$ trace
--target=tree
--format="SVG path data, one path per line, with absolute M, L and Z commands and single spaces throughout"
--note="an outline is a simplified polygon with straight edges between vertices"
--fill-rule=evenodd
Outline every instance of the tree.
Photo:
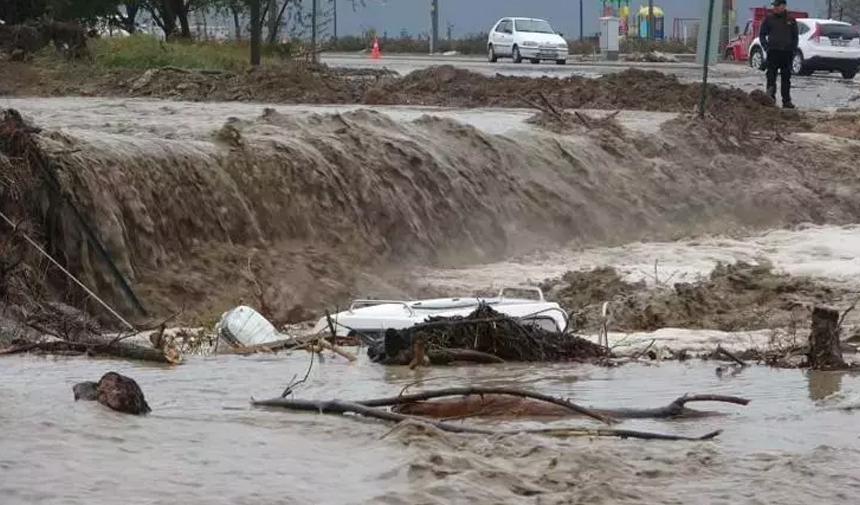
M 17 24 L 36 19 L 44 15 L 47 9 L 48 0 L 4 0 L 0 2 L 0 18 L 10 25 Z
M 137 24 L 136 22 L 137 16 L 143 6 L 143 0 L 126 0 L 116 8 L 113 21 L 128 33 L 135 33 L 137 29 Z
M 856 23 L 860 22 L 860 0 L 832 0 L 832 16 L 837 19 L 852 23 Z M 825 11 L 825 17 L 826 15 L 826 9 Z
M 142 5 L 150 14 L 155 22 L 162 30 L 167 38 L 178 36 L 182 38 L 190 39 L 191 37 L 189 18 L 190 13 L 196 9 L 207 6 L 212 4 L 212 0 L 138 0 Z M 177 35 L 177 24 L 179 29 Z
M 0 4 L 0 19 L 4 20 L 9 24 L 17 24 L 46 17 L 59 21 L 76 21 L 87 23 L 113 16 L 123 0 L 89 0 L 85 1 L 71 0 L 2 0 Z

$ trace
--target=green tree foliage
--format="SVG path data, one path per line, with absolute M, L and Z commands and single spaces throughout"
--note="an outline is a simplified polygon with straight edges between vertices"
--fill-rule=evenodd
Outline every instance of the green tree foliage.
M 0 19 L 2 19 L 8 24 L 17 24 L 36 19 L 44 15 L 47 9 L 48 0 L 2 0 L 0 3 Z

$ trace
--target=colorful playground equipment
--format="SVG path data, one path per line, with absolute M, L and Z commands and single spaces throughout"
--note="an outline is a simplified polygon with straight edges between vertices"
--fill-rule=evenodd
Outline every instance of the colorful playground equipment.
M 619 30 L 620 37 L 630 36 L 646 38 L 650 35 L 648 34 L 649 10 L 647 4 L 640 7 L 631 21 L 631 0 L 601 0 L 602 4 L 602 8 L 601 12 L 603 17 L 617 17 L 620 19 Z M 659 7 L 655 5 L 653 8 L 653 25 L 652 35 L 655 40 L 661 40 L 665 38 L 665 15 L 663 10 Z

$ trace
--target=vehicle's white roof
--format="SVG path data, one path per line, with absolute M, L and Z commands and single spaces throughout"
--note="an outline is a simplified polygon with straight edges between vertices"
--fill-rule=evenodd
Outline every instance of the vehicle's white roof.
M 507 16 L 509 17 L 505 17 L 499 18 L 498 22 L 499 21 L 506 20 L 527 20 L 544 21 L 548 22 L 547 20 L 542 18 L 525 17 Z
M 818 18 L 797 18 L 797 21 L 813 23 L 830 24 L 837 24 L 842 25 L 851 26 L 851 24 L 846 22 L 841 21 L 832 19 Z

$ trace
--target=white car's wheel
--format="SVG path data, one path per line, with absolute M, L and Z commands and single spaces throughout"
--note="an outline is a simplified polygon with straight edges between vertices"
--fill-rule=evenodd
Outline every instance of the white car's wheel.
M 752 48 L 749 58 L 749 63 L 751 68 L 758 70 L 762 70 L 764 60 L 762 50 L 758 47 Z
M 794 75 L 804 76 L 811 75 L 812 71 L 805 67 L 804 63 L 804 59 L 802 54 L 799 50 L 794 56 L 792 60 L 791 73 Z
M 521 63 L 522 61 L 522 57 L 519 49 L 518 46 L 514 45 L 513 48 L 512 54 L 512 58 L 514 63 Z
M 488 61 L 492 63 L 496 63 L 498 59 L 496 55 L 493 47 L 491 43 L 488 47 Z

